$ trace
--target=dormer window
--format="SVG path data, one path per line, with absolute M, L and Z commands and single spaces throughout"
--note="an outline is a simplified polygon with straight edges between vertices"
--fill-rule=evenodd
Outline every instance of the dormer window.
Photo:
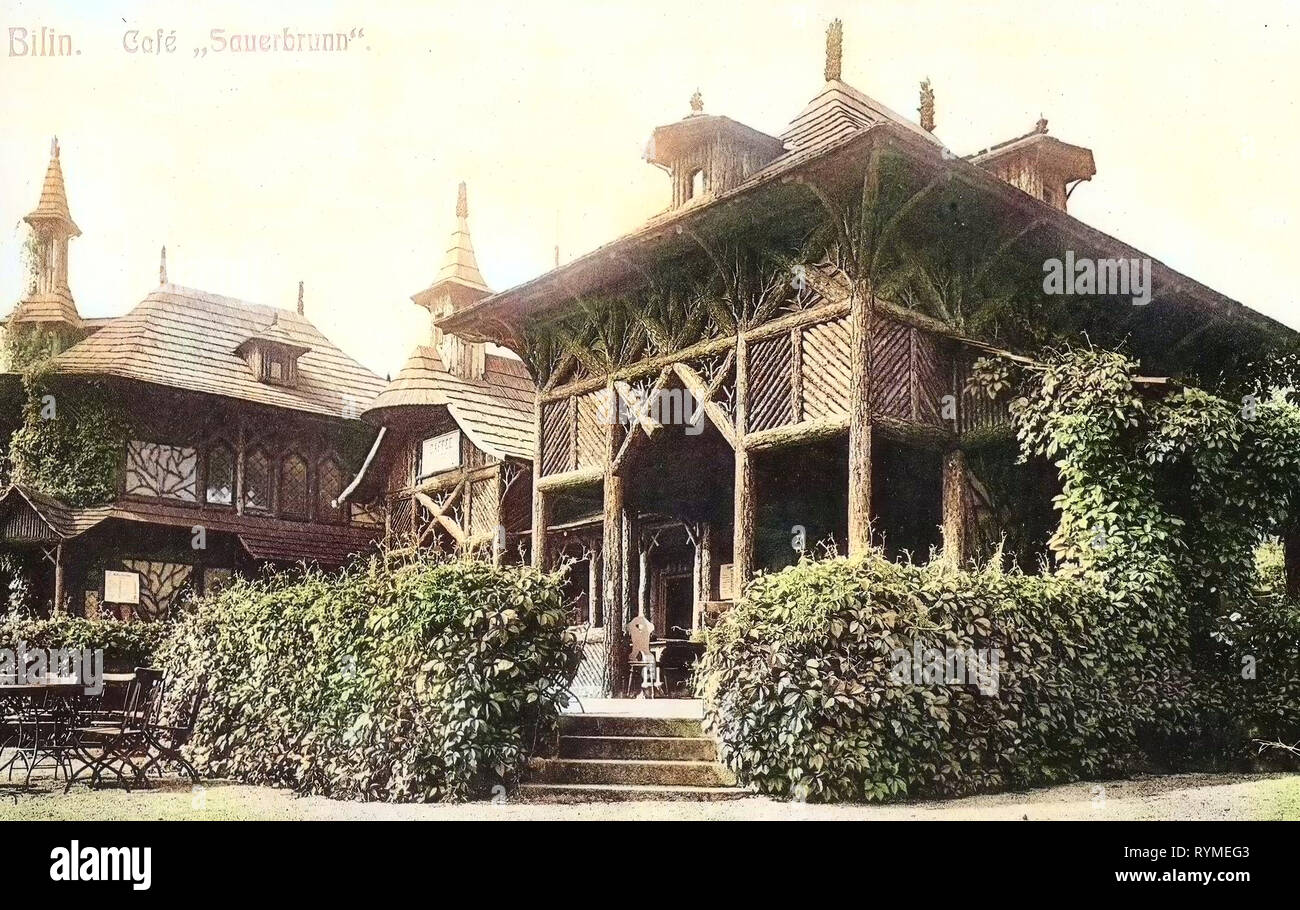
M 311 349 L 298 341 L 293 333 L 280 323 L 277 313 L 269 326 L 244 340 L 236 349 L 235 353 L 244 358 L 252 374 L 259 382 L 288 387 L 296 387 L 298 383 L 298 359 Z
M 692 172 L 690 176 L 689 198 L 693 199 L 701 197 L 705 191 L 705 179 L 704 170 L 701 168 Z

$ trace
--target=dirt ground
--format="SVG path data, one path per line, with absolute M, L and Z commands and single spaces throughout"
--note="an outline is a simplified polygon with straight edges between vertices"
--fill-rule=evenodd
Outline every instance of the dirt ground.
M 754 796 L 713 803 L 647 802 L 560 804 L 521 803 L 508 800 L 457 805 L 352 803 L 315 797 L 299 798 L 284 790 L 214 782 L 192 791 L 188 784 L 172 781 L 148 791 L 89 790 L 79 785 L 66 795 L 51 782 L 36 782 L 30 793 L 0 784 L 0 821 L 44 819 L 87 820 L 330 820 L 355 819 L 456 820 L 634 820 L 653 819 L 676 820 L 806 820 L 1300 820 L 1300 774 L 1214 775 L 1192 774 L 1070 784 L 1028 791 L 941 801 L 911 802 L 888 805 L 803 805 Z

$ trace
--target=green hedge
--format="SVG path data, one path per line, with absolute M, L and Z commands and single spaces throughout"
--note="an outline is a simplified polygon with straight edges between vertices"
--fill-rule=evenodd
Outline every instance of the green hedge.
M 114 619 L 88 619 L 62 614 L 46 618 L 17 618 L 11 615 L 0 621 L 0 647 L 16 650 L 21 642 L 25 642 L 28 648 L 58 649 L 62 648 L 103 649 L 105 672 L 122 672 L 152 664 L 155 654 L 172 630 L 168 623 L 125 622 Z
M 722 758 L 743 783 L 769 794 L 815 800 L 874 800 L 921 795 L 944 796 L 1121 773 L 1137 765 L 1142 732 L 1153 725 L 1170 675 L 1160 659 L 1164 642 L 1144 639 L 1121 607 L 1085 581 L 1061 577 L 961 571 L 939 562 L 924 566 L 892 563 L 875 553 L 859 558 L 809 562 L 756 580 L 710 635 L 698 678 L 706 710 L 706 727 L 720 739 Z M 894 678 L 900 655 L 915 648 L 1000 651 L 995 695 L 982 692 L 973 672 L 962 685 Z
M 333 575 L 310 573 L 234 583 L 183 618 L 166 651 L 172 704 L 186 697 L 206 677 L 210 694 L 194 737 L 194 756 L 208 774 L 339 798 L 425 801 L 472 798 L 513 782 L 534 742 L 550 733 L 561 705 L 563 677 L 577 655 L 575 644 L 566 634 L 560 579 L 528 569 L 496 567 L 475 561 L 422 560 L 392 569 L 377 557 Z

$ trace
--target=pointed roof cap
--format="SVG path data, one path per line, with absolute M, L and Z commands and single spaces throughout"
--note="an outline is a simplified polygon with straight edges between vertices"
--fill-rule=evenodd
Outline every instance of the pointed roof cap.
M 298 334 L 290 331 L 280 323 L 279 318 L 280 313 L 278 309 L 273 312 L 271 324 L 256 331 L 243 340 L 235 349 L 236 353 L 244 353 L 250 345 L 256 342 L 268 343 L 278 345 L 286 349 L 295 358 L 311 351 L 311 347 L 302 343 Z
M 482 290 L 489 290 L 478 268 L 468 226 L 467 186 L 462 181 L 459 185 L 456 209 L 457 226 L 452 235 L 451 242 L 441 267 L 435 279 L 435 286 L 444 281 L 453 281 Z
M 81 232 L 70 215 L 59 157 L 59 144 L 56 136 L 51 142 L 51 157 L 44 180 L 40 199 L 36 208 L 23 219 L 33 225 L 40 221 L 54 221 L 63 224 L 70 236 L 79 236 Z

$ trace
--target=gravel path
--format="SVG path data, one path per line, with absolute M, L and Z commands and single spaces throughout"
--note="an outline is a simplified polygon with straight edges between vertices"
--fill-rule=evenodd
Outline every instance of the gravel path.
M 1024 792 L 979 796 L 956 800 L 879 805 L 804 805 L 752 797 L 713 803 L 593 803 L 564 805 L 509 802 L 456 805 L 397 805 L 343 802 L 314 797 L 300 799 L 283 790 L 214 782 L 193 793 L 188 786 L 172 781 L 155 790 L 129 793 L 113 790 L 93 792 L 79 786 L 66 796 L 48 783 L 32 793 L 15 792 L 0 785 L 0 821 L 32 819 L 162 819 L 171 820 L 236 819 L 267 820 L 406 819 L 410 820 L 657 819 L 710 820 L 731 819 L 924 820 L 1069 820 L 1300 820 L 1300 774 L 1214 775 L 1192 774 L 1070 784 Z

